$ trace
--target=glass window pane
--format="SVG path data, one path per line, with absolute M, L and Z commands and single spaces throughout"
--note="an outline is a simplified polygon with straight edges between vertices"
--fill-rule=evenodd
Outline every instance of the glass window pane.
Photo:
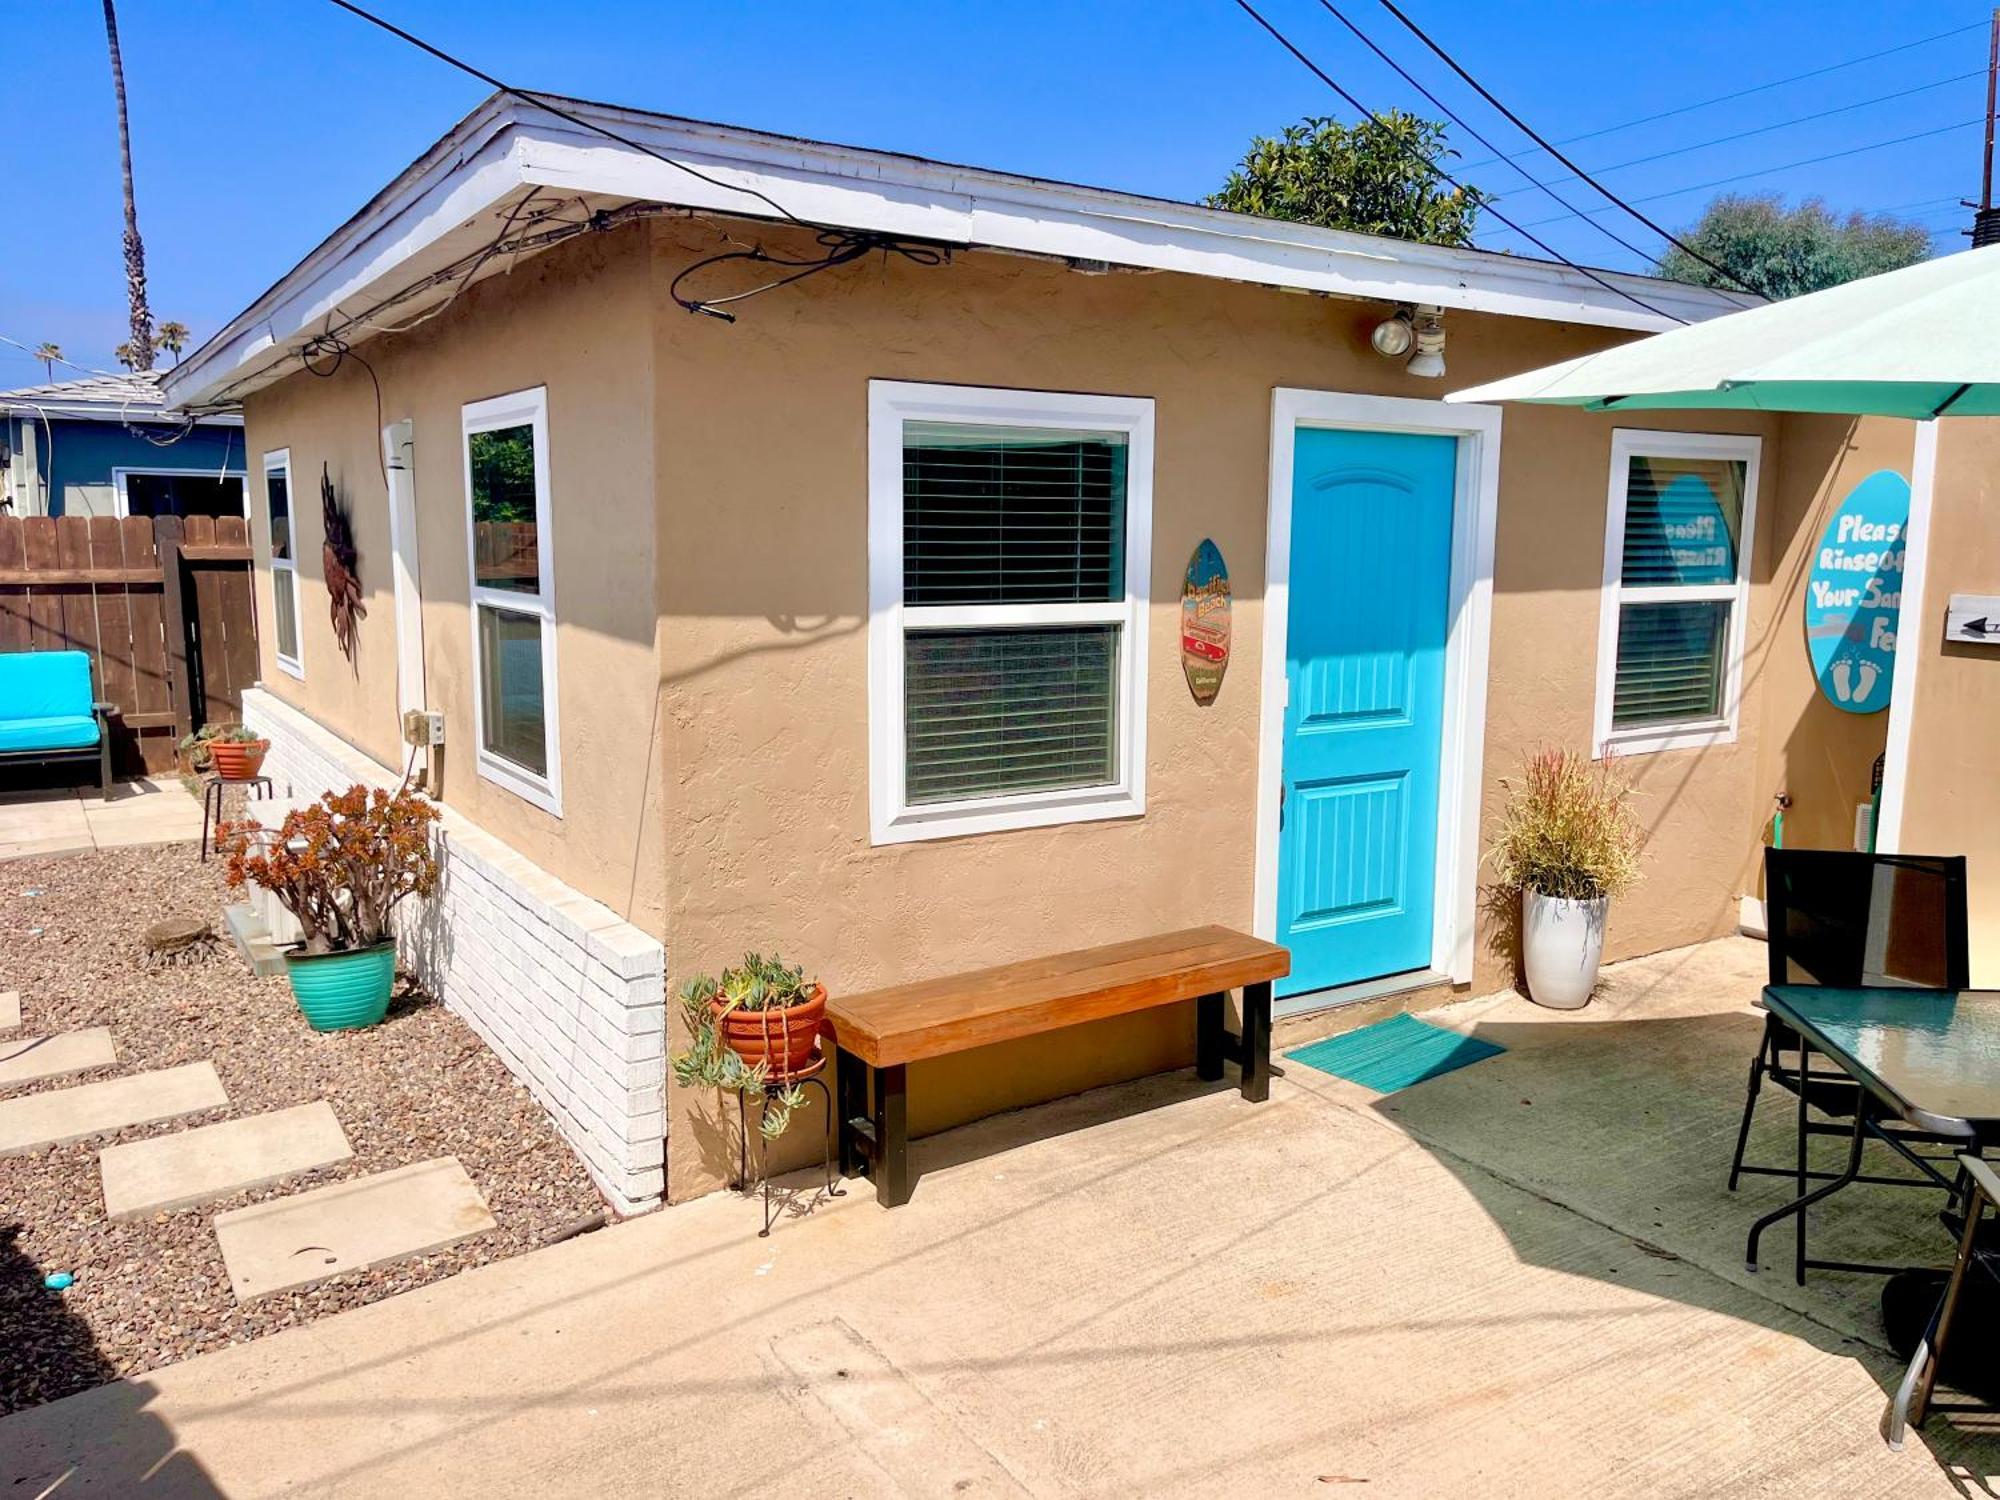
M 273 568 L 271 578 L 278 653 L 295 662 L 300 661 L 296 607 L 296 575 L 292 568 Z
M 479 610 L 480 663 L 482 698 L 482 748 L 538 775 L 548 774 L 541 632 L 544 624 L 538 617 L 481 606 Z
M 1118 626 L 1087 626 L 968 631 L 912 631 L 905 638 L 906 800 L 912 804 L 1110 784 L 1117 780 Z
M 267 503 L 271 537 L 271 554 L 274 559 L 290 559 L 292 554 L 289 518 L 288 475 L 284 469 L 278 469 L 266 473 Z
M 1731 605 L 1725 601 L 1621 605 L 1612 723 L 1617 729 L 1718 719 L 1723 711 L 1724 652 Z
M 470 434 L 468 438 L 476 581 L 481 587 L 531 593 L 540 591 L 536 523 L 536 484 L 533 426 L 524 425 Z
M 1126 478 L 1125 435 L 914 422 L 904 428 L 904 508 L 905 602 L 914 605 L 1106 602 L 1123 599 Z
M 1724 585 L 1736 583 L 1738 549 L 1747 465 L 1739 460 L 1633 457 L 1629 470 L 1621 580 L 1626 587 Z

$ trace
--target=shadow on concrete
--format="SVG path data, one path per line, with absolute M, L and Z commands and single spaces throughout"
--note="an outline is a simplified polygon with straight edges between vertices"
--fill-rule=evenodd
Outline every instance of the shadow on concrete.
M 20 1225 L 0 1227 L 0 1411 L 20 1411 L 67 1392 L 116 1381 L 116 1371 L 102 1354 L 85 1320 L 70 1312 L 63 1294 L 44 1287 L 45 1270 L 20 1247 Z M 219 1500 L 222 1494 L 193 1455 L 179 1450 L 167 1424 L 144 1412 L 152 1388 L 142 1381 L 111 1387 L 113 1407 L 104 1417 L 118 1428 L 120 1463 L 114 1468 L 93 1468 L 87 1484 L 73 1488 L 74 1464 L 58 1456 L 39 1466 L 33 1453 L 10 1454 L 9 1473 L 16 1493 L 30 1496 L 79 1494 L 128 1495 L 157 1500 Z
M 1468 1036 L 1509 1049 L 1504 1055 L 1374 1100 L 1372 1108 L 1433 1154 L 1509 1236 L 1523 1262 L 1618 1281 L 1616 1267 L 1594 1268 L 1573 1246 L 1522 1234 L 1516 1195 L 1523 1190 L 1627 1238 L 1660 1265 L 1644 1290 L 1733 1317 L 1749 1306 L 1769 1309 L 1759 1323 L 1860 1363 L 1889 1399 L 1902 1372 L 1881 1324 L 1880 1277 L 1814 1270 L 1803 1287 L 1794 1283 L 1791 1222 L 1783 1220 L 1765 1233 L 1757 1272 L 1745 1266 L 1745 1242 L 1752 1221 L 1795 1196 L 1791 1181 L 1747 1177 L 1734 1195 L 1725 1186 L 1750 1057 L 1762 1030 L 1759 1018 L 1747 1010 L 1623 1020 L 1531 1018 L 1523 1002 L 1513 1002 L 1497 1017 L 1459 1026 Z M 1938 1217 L 1944 1195 L 1857 1184 L 1814 1208 L 1808 1240 L 1815 1257 L 1894 1264 L 1949 1265 L 1953 1243 Z M 2000 1415 L 1933 1416 L 1922 1435 L 1934 1458 L 1964 1495 L 2000 1494 Z M 1748 1160 L 1781 1163 L 1791 1160 L 1796 1103 L 1792 1096 L 1767 1086 L 1753 1127 Z M 1815 1142 L 1814 1167 L 1837 1168 L 1846 1145 L 1825 1137 Z M 1336 1081 L 1294 1065 L 1293 1081 L 1318 1093 Z M 1882 1148 L 1875 1147 L 1869 1169 L 1893 1171 Z

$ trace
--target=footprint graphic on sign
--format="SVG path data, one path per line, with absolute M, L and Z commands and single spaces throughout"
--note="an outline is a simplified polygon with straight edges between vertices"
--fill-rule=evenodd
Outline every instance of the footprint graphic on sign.
M 1846 657 L 1835 662 L 1831 674 L 1836 696 L 1841 703 L 1851 702 L 1850 679 L 1852 664 Z
M 1857 669 L 1852 700 L 1858 702 L 1868 701 L 1873 688 L 1880 674 L 1880 670 L 1876 663 L 1868 661 L 1861 663 Z

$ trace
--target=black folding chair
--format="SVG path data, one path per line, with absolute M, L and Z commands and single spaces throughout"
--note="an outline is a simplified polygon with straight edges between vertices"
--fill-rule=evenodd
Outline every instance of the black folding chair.
M 1970 987 L 1967 875 L 1964 857 L 1896 855 L 1808 849 L 1767 849 L 1764 872 L 1770 983 L 1882 989 L 1965 989 Z M 1792 1177 L 1802 1196 L 1810 1183 L 1843 1175 L 1809 1168 L 1807 1143 L 1814 1134 L 1852 1138 L 1854 1112 L 1870 1107 L 1858 1084 L 1841 1072 L 1812 1071 L 1810 1052 L 1792 1028 L 1767 1013 L 1764 1034 L 1755 1055 L 1727 1187 L 1734 1192 L 1743 1174 Z M 1744 1157 L 1762 1086 L 1768 1081 L 1798 1098 L 1796 1157 L 1789 1167 L 1746 1163 Z M 1946 1138 L 1883 1121 L 1869 1131 L 1919 1170 L 1919 1176 L 1861 1174 L 1852 1180 L 1888 1186 L 1950 1189 L 1952 1181 L 1936 1169 L 1942 1159 L 1919 1155 L 1914 1146 L 1952 1144 Z M 1797 1258 L 1803 1282 L 1805 1222 L 1799 1215 Z

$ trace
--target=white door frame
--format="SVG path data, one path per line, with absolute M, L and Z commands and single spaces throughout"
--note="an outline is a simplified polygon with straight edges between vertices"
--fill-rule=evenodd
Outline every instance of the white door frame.
M 1257 935 L 1276 939 L 1280 794 L 1282 778 L 1295 431 L 1303 427 L 1453 436 L 1458 442 L 1449 590 L 1449 628 L 1446 646 L 1432 972 L 1468 984 L 1473 974 L 1479 832 L 1502 415 L 1500 407 L 1277 387 L 1273 402 L 1259 737 L 1254 922 Z M 1321 997 L 1298 997 L 1309 1001 L 1295 1010 L 1320 1008 Z M 1349 996 L 1329 990 L 1332 1003 Z

